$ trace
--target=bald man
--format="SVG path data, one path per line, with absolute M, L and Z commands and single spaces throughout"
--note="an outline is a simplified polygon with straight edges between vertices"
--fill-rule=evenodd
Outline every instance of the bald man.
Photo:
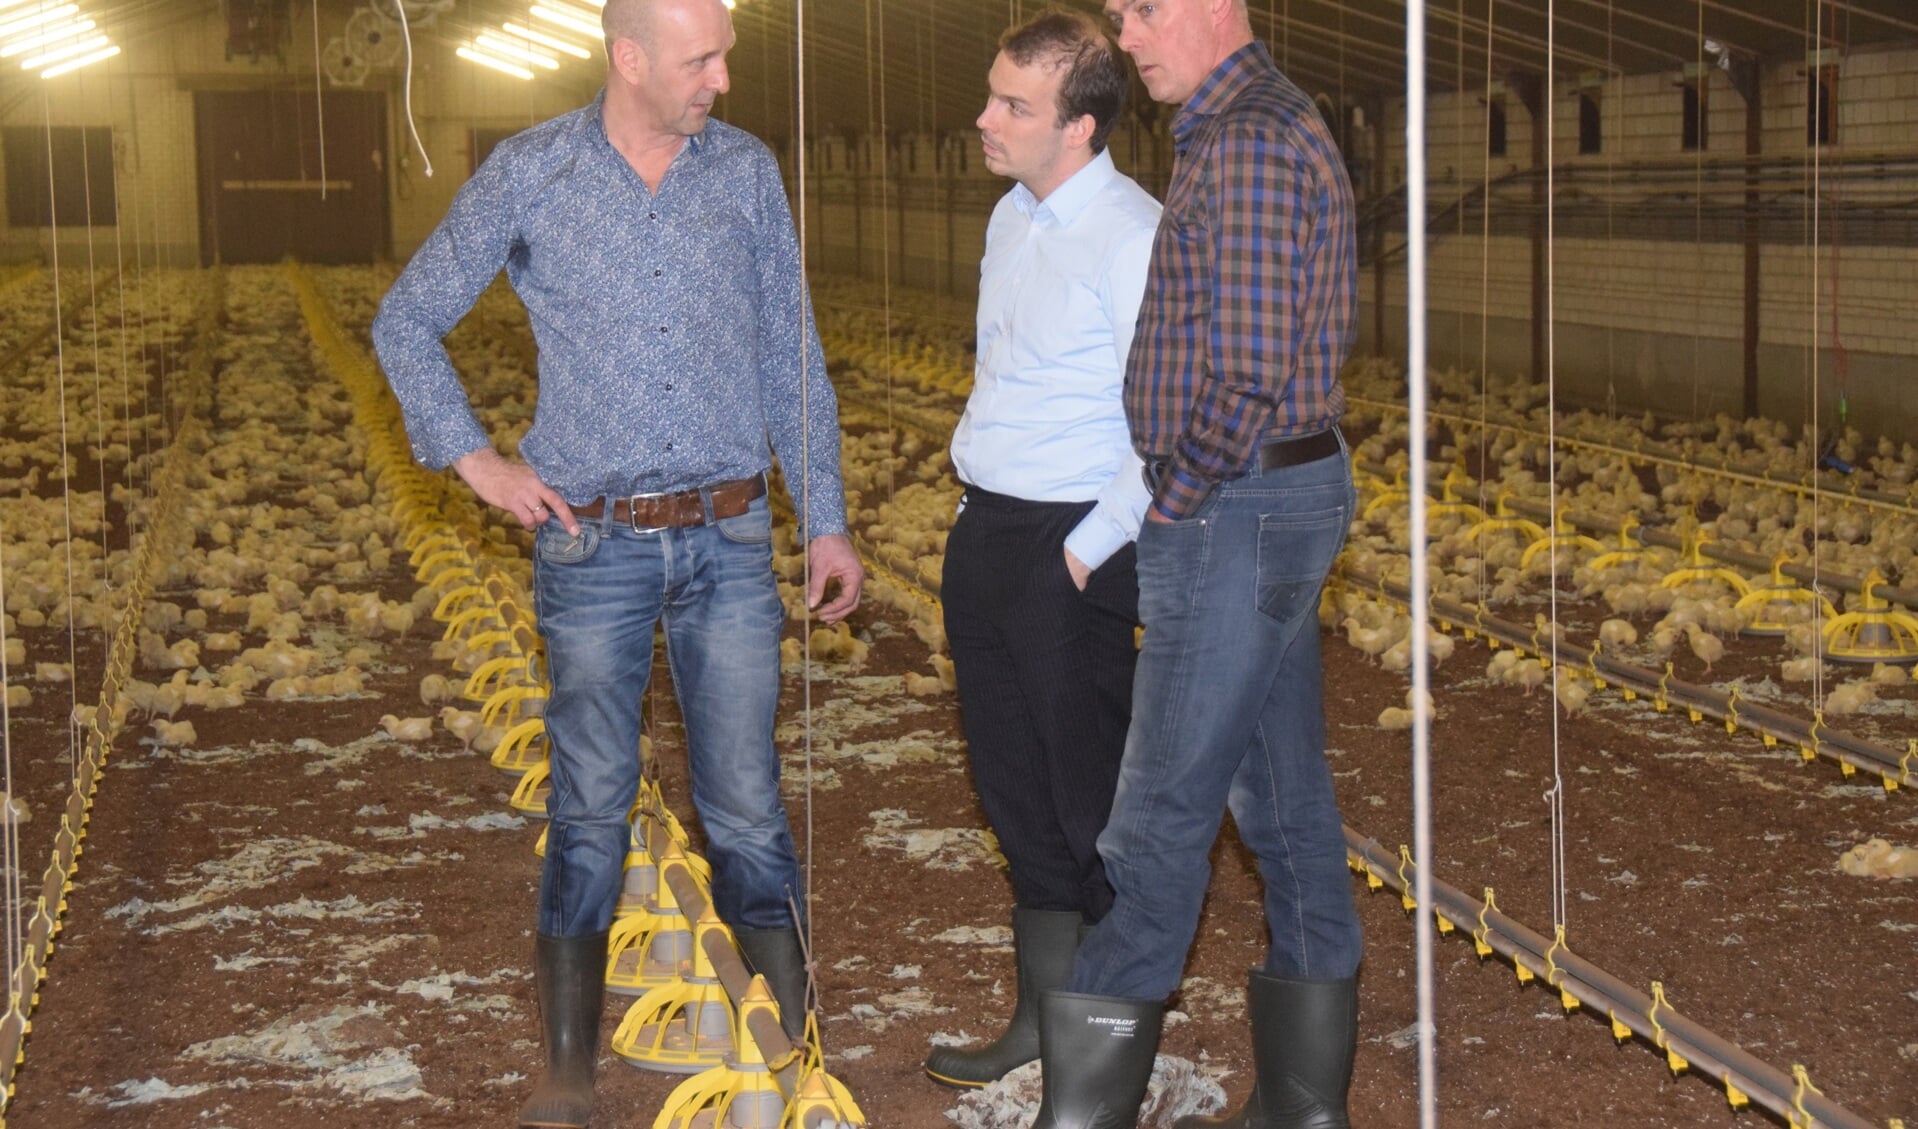
M 522 1127 L 584 1127 L 590 1114 L 608 943 L 639 778 L 640 705 L 649 681 L 655 625 L 662 623 L 686 732 L 693 801 L 708 840 L 714 906 L 773 989 L 788 1033 L 802 1035 L 808 989 L 795 910 L 804 898 L 772 742 L 784 611 L 773 574 L 766 474 L 776 453 L 794 492 L 813 579 L 808 599 L 824 622 L 839 622 L 857 606 L 863 572 L 846 534 L 835 399 L 812 320 L 790 212 L 775 158 L 760 141 L 709 117 L 728 83 L 731 18 L 722 0 L 609 0 L 602 14 L 610 65 L 603 93 L 590 105 L 507 139 L 478 170 L 385 299 L 373 335 L 418 460 L 434 470 L 451 465 L 481 499 L 535 531 L 534 592 L 552 686 L 544 717 L 551 750 L 550 830 L 539 895 L 536 973 L 548 1067 L 519 1116 Z M 441 342 L 502 267 L 527 308 L 539 348 L 539 409 L 516 460 L 498 454 L 475 417 Z

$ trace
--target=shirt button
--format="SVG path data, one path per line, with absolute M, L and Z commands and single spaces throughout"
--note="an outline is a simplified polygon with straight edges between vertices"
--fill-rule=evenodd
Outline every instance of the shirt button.
M 653 212 L 648 215 L 649 220 L 657 220 L 657 212 Z
M 660 277 L 663 273 L 663 271 L 656 268 L 653 272 L 653 277 Z
M 674 385 L 668 383 L 663 386 L 665 391 L 669 391 L 673 390 Z

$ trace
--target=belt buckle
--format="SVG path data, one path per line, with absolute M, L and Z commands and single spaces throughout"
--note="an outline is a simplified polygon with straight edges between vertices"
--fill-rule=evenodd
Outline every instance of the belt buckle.
M 642 500 L 656 500 L 670 496 L 670 492 L 655 492 L 651 493 L 640 493 L 627 496 L 629 507 L 628 525 L 633 533 L 640 535 L 662 532 L 672 527 L 667 525 L 653 526 L 640 526 L 637 522 L 638 503 Z

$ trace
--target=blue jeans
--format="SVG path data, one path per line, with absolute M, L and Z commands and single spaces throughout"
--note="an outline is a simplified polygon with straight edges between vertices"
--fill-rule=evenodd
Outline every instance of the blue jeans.
M 1079 951 L 1068 991 L 1137 999 L 1164 999 L 1178 987 L 1210 877 L 1208 855 L 1229 805 L 1241 839 L 1258 858 L 1272 943 L 1266 967 L 1273 975 L 1314 979 L 1351 977 L 1361 957 L 1361 939 L 1330 771 L 1324 755 L 1323 683 L 1316 612 L 1323 580 L 1344 542 L 1355 504 L 1349 458 L 1333 457 L 1235 479 L 1215 488 L 1196 514 L 1176 523 L 1145 522 L 1138 539 L 1139 610 L 1146 629 L 1135 677 L 1133 714 L 1112 815 L 1098 842 L 1116 902 Z
M 585 936 L 608 929 L 619 893 L 640 775 L 641 705 L 651 674 L 655 625 L 664 621 L 670 670 L 685 726 L 693 803 L 706 834 L 715 910 L 735 930 L 795 926 L 787 900 L 801 901 L 801 878 L 779 789 L 779 763 L 772 741 L 780 678 L 778 645 L 785 614 L 771 569 L 771 517 L 763 497 L 743 515 L 696 527 L 641 533 L 608 518 L 584 522 L 576 538 L 551 518 L 537 531 L 533 589 L 552 685 L 544 716 L 551 753 L 550 829 L 540 890 L 538 929 L 549 936 Z

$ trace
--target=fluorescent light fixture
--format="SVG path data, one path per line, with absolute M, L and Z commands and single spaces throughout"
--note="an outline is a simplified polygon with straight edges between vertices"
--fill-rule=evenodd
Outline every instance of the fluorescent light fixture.
M 46 8 L 0 21 L 0 40 L 8 39 L 34 28 L 39 28 L 59 20 L 76 15 L 79 11 L 77 4 L 68 3 L 54 8 Z
M 93 30 L 96 25 L 92 19 L 83 19 L 42 30 L 34 34 L 7 41 L 0 48 L 0 58 L 8 57 L 65 40 Z
M 4 11 L 8 9 L 16 7 L 23 3 L 33 2 L 33 0 L 0 0 L 0 11 Z
M 502 25 L 504 31 L 510 36 L 536 43 L 556 51 L 584 60 L 591 58 L 591 53 L 588 49 L 566 40 L 511 22 L 507 22 Z
M 22 60 L 21 67 L 25 70 L 34 70 L 44 66 L 76 57 L 105 47 L 109 43 L 107 35 L 99 34 L 76 41 L 62 44 Z
M 43 79 L 50 79 L 121 54 L 121 48 L 117 45 L 110 45 L 97 51 L 50 66 L 40 72 Z
M 603 30 L 597 23 L 575 10 L 557 8 L 547 4 L 535 3 L 529 8 L 529 14 L 533 17 L 577 33 L 594 38 L 603 38 Z
M 524 80 L 531 80 L 534 76 L 531 71 L 509 60 L 498 58 L 474 47 L 463 45 L 456 49 L 456 55 L 469 61 Z
M 551 70 L 558 70 L 558 61 L 555 56 L 537 47 L 521 42 L 514 42 L 488 32 L 482 32 L 475 37 L 474 45 L 497 55 Z

